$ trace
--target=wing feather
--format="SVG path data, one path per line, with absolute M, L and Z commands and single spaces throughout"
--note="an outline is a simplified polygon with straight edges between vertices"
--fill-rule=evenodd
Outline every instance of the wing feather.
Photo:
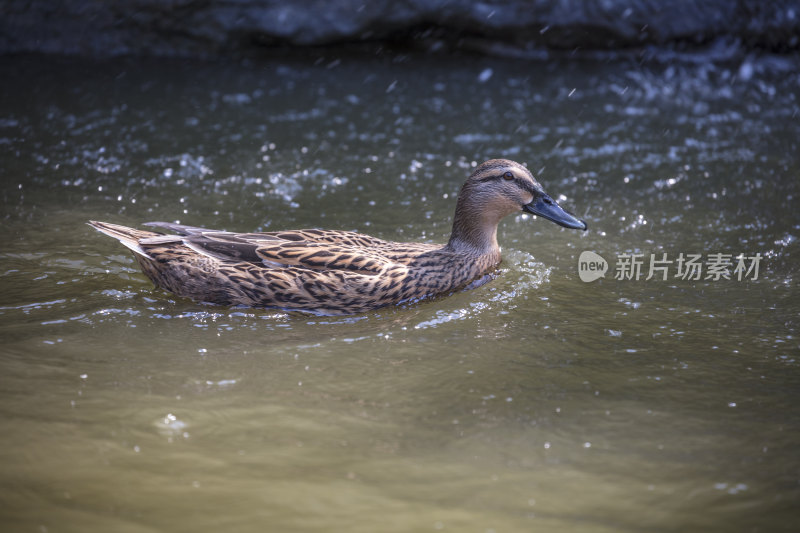
M 178 234 L 152 237 L 142 241 L 143 246 L 152 246 L 181 242 L 197 253 L 223 261 L 246 262 L 270 268 L 299 268 L 314 271 L 347 272 L 368 275 L 376 275 L 389 269 L 407 265 L 421 254 L 438 246 L 415 243 L 402 245 L 354 232 L 330 230 L 310 229 L 257 233 L 236 233 L 163 222 L 150 222 L 145 225 L 165 228 Z
M 151 222 L 143 223 L 144 226 L 158 227 L 167 229 L 183 236 L 187 235 L 200 234 L 204 232 L 213 231 L 204 228 L 165 222 L 157 221 L 155 222 Z

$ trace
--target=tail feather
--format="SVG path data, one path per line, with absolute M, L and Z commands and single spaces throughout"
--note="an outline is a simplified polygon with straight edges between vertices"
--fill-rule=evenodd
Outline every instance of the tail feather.
M 139 230 L 125 226 L 96 221 L 89 221 L 88 224 L 98 231 L 118 240 L 122 244 L 137 254 L 150 258 L 146 251 L 142 248 L 139 242 L 142 239 L 155 237 L 161 235 L 160 233 Z

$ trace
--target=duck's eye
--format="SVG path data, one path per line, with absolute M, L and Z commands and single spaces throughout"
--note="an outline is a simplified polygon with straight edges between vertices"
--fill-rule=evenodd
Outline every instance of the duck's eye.
M 503 178 L 507 180 L 512 180 L 514 179 L 514 175 L 511 171 L 507 171 L 503 174 Z

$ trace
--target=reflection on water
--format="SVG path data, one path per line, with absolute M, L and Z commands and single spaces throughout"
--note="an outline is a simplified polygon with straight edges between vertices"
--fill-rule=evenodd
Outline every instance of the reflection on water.
M 4 225 L 0 269 L 1 522 L 12 529 L 126 531 L 166 530 L 405 531 L 449 529 L 462 531 L 791 530 L 798 499 L 798 307 L 796 294 L 798 218 L 798 71 L 795 58 L 748 58 L 742 65 L 554 62 L 547 63 L 398 56 L 357 58 L 329 56 L 236 65 L 118 60 L 105 63 L 26 57 L 2 58 L 0 97 L 0 183 Z M 126 224 L 163 220 L 242 231 L 320 226 L 361 231 L 386 239 L 444 242 L 448 237 L 456 193 L 474 164 L 494 156 L 525 161 L 555 198 L 589 223 L 589 231 L 579 235 L 522 214 L 508 218 L 498 231 L 505 262 L 491 283 L 450 296 L 349 317 L 319 317 L 195 304 L 152 288 L 126 250 L 84 225 L 91 218 Z M 614 279 L 613 265 L 604 278 L 587 284 L 578 279 L 577 256 L 588 249 L 608 259 L 624 254 L 761 254 L 764 258 L 757 280 Z

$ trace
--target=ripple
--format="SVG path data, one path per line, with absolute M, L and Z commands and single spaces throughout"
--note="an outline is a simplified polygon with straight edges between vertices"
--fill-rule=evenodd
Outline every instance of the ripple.
M 185 420 L 179 419 L 174 413 L 168 413 L 164 416 L 153 422 L 158 432 L 167 437 L 170 438 L 177 436 L 184 438 L 189 438 L 190 434 L 186 431 L 189 427 L 189 425 Z

